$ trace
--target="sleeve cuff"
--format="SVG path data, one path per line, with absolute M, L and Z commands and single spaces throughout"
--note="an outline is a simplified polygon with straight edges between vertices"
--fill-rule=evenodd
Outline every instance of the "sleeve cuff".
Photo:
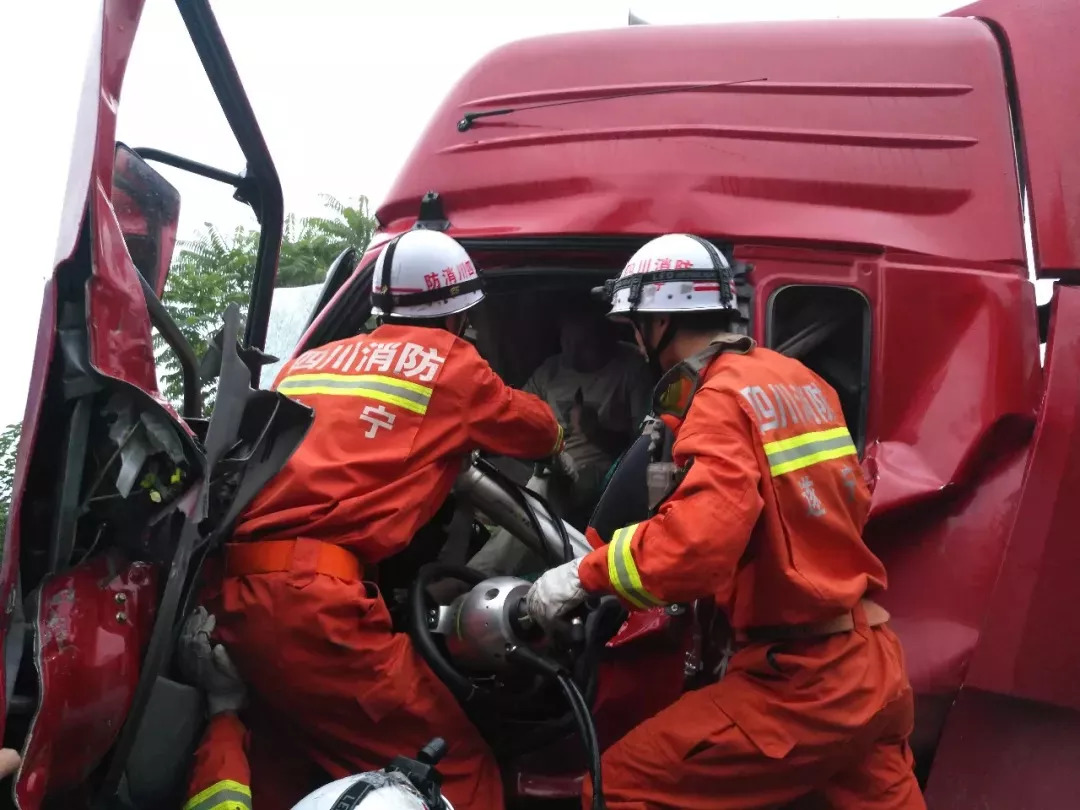
M 599 534 L 596 529 L 591 526 L 587 526 L 585 532 L 585 537 L 591 548 L 595 550 L 605 546 L 605 541 Z
M 607 551 L 606 546 L 601 546 L 588 554 L 583 558 L 578 571 L 579 580 L 583 589 L 587 592 L 593 594 L 603 594 L 612 593 L 607 570 Z

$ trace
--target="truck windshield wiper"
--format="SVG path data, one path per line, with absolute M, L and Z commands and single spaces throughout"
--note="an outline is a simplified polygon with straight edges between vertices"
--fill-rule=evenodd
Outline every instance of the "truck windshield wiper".
M 754 82 L 767 81 L 767 78 L 747 79 L 723 82 L 714 82 L 691 85 L 635 90 L 607 95 L 513 107 L 465 113 L 457 123 L 458 132 L 464 132 L 470 129 L 474 121 L 483 118 L 508 115 L 518 112 L 536 109 L 640 96 L 689 92 L 720 88 Z

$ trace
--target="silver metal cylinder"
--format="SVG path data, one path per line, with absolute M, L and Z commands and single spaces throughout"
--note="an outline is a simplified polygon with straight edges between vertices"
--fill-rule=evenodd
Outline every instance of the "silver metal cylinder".
M 453 622 L 445 631 L 447 648 L 455 664 L 470 671 L 488 672 L 502 670 L 510 667 L 506 657 L 507 649 L 525 642 L 518 638 L 515 627 L 521 604 L 529 591 L 530 583 L 513 577 L 495 577 L 482 582 L 457 600 L 451 607 Z
M 552 517 L 537 503 L 535 511 L 543 536 L 538 538 L 526 511 L 494 480 L 470 463 L 458 477 L 455 484 L 455 492 L 472 506 L 536 551 L 546 547 L 556 558 L 563 558 L 563 544 Z M 581 533 L 564 521 L 560 521 L 565 527 L 575 557 L 585 556 L 592 548 Z

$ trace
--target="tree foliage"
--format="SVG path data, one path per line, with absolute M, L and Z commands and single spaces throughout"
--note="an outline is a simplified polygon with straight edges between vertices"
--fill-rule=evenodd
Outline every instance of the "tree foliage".
M 10 502 L 13 489 L 16 460 L 19 441 L 21 434 L 22 422 L 5 427 L 0 434 L 0 549 L 5 542 L 10 506 Z
M 228 304 L 236 302 L 245 316 L 258 247 L 259 231 L 242 227 L 226 234 L 208 223 L 194 240 L 183 242 L 170 270 L 163 297 L 164 305 L 199 357 L 205 354 L 222 323 L 221 316 Z M 364 196 L 352 203 L 344 203 L 329 195 L 323 196 L 326 215 L 302 218 L 290 215 L 286 218 L 275 287 L 296 287 L 322 283 L 332 262 L 346 248 L 365 249 L 377 225 Z M 154 336 L 157 359 L 166 397 L 176 403 L 182 399 L 182 375 L 178 360 L 160 337 Z M 211 397 L 215 385 L 211 382 L 204 385 L 204 396 Z
M 370 241 L 376 225 L 365 198 L 361 198 L 355 205 L 348 205 L 329 195 L 323 195 L 323 201 L 329 215 L 298 219 L 292 216 L 286 219 L 276 287 L 295 287 L 321 283 L 334 259 L 346 248 L 353 247 L 362 251 Z

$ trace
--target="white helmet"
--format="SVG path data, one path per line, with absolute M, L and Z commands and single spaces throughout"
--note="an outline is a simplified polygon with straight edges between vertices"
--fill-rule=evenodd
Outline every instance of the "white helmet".
M 609 288 L 612 307 L 609 316 L 629 315 L 635 312 L 661 314 L 693 311 L 728 310 L 739 313 L 733 270 L 721 251 L 711 243 L 697 236 L 685 234 L 667 234 L 649 241 L 633 255 L 619 276 Z
M 372 282 L 372 314 L 379 316 L 399 316 L 405 318 L 437 318 L 462 312 L 479 303 L 484 297 L 478 272 L 464 248 L 452 238 L 438 231 L 418 229 L 405 232 L 389 242 L 376 261 Z
M 311 793 L 294 806 L 292 810 L 454 810 L 449 801 L 442 797 L 440 806 L 431 806 L 403 773 L 378 771 L 347 777 L 328 784 Z

